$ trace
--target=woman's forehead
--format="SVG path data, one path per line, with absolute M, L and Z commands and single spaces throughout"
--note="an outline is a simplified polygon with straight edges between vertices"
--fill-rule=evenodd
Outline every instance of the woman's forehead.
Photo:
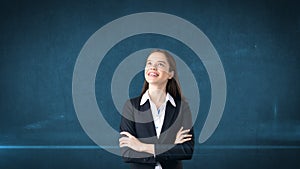
M 155 52 L 151 54 L 150 54 L 148 58 L 147 57 L 147 61 L 151 60 L 152 61 L 163 61 L 167 63 L 167 59 L 165 55 L 163 53 L 159 52 Z

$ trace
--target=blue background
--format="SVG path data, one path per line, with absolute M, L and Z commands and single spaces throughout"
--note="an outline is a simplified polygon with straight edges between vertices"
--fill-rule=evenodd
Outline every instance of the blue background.
M 216 131 L 208 141 L 203 144 L 196 143 L 194 158 L 184 162 L 185 168 L 201 168 L 205 169 L 224 168 L 300 168 L 300 114 L 299 110 L 300 92 L 299 88 L 300 60 L 300 20 L 299 3 L 290 0 L 274 1 L 269 0 L 255 1 L 232 1 L 228 0 L 212 1 L 73 1 L 12 1 L 0 1 L 1 16 L 0 56 L 0 168 L 91 168 L 125 168 L 129 166 L 123 163 L 119 157 L 97 147 L 82 129 L 77 119 L 72 100 L 72 78 L 74 66 L 78 55 L 84 44 L 93 33 L 109 22 L 125 15 L 141 12 L 162 12 L 172 14 L 183 18 L 194 24 L 206 34 L 218 52 L 226 73 L 227 83 L 227 99 L 224 114 Z M 151 47 L 168 49 L 189 63 L 196 63 L 190 67 L 195 73 L 201 95 L 201 105 L 195 127 L 195 137 L 199 136 L 209 108 L 210 98 L 210 86 L 207 73 L 200 61 L 194 62 L 191 58 L 195 57 L 188 47 L 172 38 L 151 34 L 145 34 L 128 38 L 117 44 L 106 56 L 97 73 L 96 92 L 98 103 L 105 118 L 114 128 L 118 128 L 120 117 L 113 106 L 112 100 L 107 97 L 111 76 L 120 59 L 137 50 Z M 130 87 L 130 96 L 138 95 L 143 78 L 141 72 L 134 79 Z

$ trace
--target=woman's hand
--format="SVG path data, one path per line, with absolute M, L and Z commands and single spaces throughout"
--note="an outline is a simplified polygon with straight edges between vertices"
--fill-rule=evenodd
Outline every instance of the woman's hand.
M 154 144 L 146 144 L 141 142 L 135 137 L 130 134 L 130 133 L 124 131 L 119 134 L 124 135 L 126 135 L 119 139 L 119 146 L 122 147 L 128 147 L 136 151 L 141 152 L 146 152 L 152 154 L 154 154 Z
M 190 134 L 188 134 L 190 130 L 191 129 L 183 130 L 183 128 L 182 126 L 178 132 L 177 131 L 176 139 L 174 143 L 176 144 L 180 144 L 186 142 L 186 141 L 190 141 L 192 139 L 192 135 Z
M 136 138 L 129 133 L 127 132 L 122 132 L 119 134 L 124 135 L 126 136 L 124 136 L 119 139 L 119 143 L 120 147 L 128 147 L 136 151 L 141 151 L 140 148 L 141 150 L 142 143 Z

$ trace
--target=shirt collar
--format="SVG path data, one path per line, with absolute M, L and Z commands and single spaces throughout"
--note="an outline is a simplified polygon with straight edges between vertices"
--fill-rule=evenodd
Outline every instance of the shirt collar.
M 141 99 L 140 104 L 141 105 L 146 104 L 144 103 L 148 100 L 150 100 L 150 95 L 149 97 L 148 89 L 143 95 Z M 176 106 L 175 102 L 172 96 L 167 92 L 166 98 L 166 102 L 169 101 L 170 101 L 171 105 L 172 104 L 175 108 Z

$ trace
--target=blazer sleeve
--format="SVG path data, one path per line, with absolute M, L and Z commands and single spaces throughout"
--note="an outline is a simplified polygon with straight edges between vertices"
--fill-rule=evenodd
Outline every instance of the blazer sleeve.
M 122 131 L 126 131 L 133 135 L 133 136 L 137 137 L 135 126 L 134 118 L 133 111 L 134 113 L 134 108 L 133 104 L 134 104 L 132 100 L 128 100 L 125 104 L 123 108 L 123 111 L 121 119 L 120 128 L 120 132 Z M 142 152 L 138 152 L 127 147 L 122 147 L 121 150 L 121 155 L 124 162 L 137 163 L 148 163 L 154 164 L 157 162 L 156 161 L 153 155 L 148 153 Z
M 190 129 L 189 135 L 190 134 L 192 134 L 192 139 L 189 141 L 185 142 L 181 144 L 155 144 L 155 151 L 156 157 L 158 161 L 171 160 L 186 160 L 191 159 L 193 154 L 194 148 L 194 132 L 193 128 L 192 117 L 190 109 L 187 103 L 183 101 L 181 105 L 182 107 L 180 114 L 180 118 L 182 118 L 182 119 L 181 123 L 184 129 Z M 176 131 L 175 136 L 177 133 Z

